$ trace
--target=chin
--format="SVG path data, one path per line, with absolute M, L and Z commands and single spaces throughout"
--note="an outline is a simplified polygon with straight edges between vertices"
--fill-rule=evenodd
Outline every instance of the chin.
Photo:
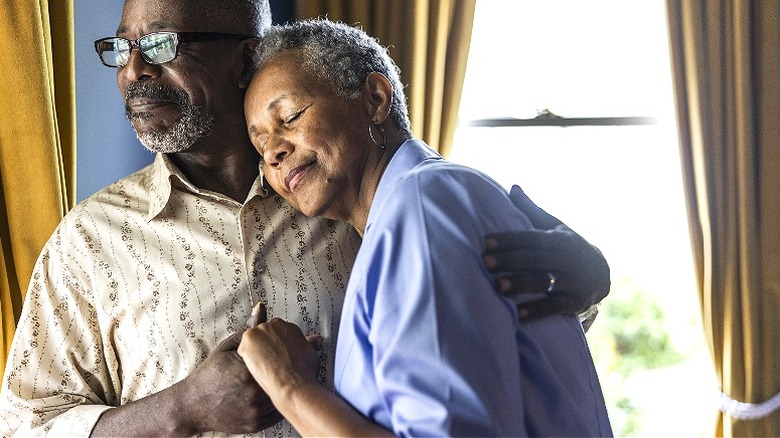
M 291 203 L 295 209 L 301 212 L 305 215 L 309 217 L 317 217 L 323 215 L 322 210 L 314 207 L 311 203 L 301 204 L 297 202 L 291 202 Z
M 300 211 L 305 215 L 309 217 L 317 217 L 318 215 L 316 211 L 312 209 L 304 207 L 295 207 L 296 209 Z

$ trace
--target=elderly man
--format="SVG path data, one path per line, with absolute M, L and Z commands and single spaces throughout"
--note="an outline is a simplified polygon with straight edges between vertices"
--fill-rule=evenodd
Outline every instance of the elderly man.
M 267 0 L 126 0 L 117 36 L 95 42 L 103 64 L 117 68 L 117 80 L 131 122 L 142 144 L 158 153 L 153 164 L 106 187 L 74 208 L 61 222 L 38 259 L 7 365 L 0 398 L 0 434 L 105 435 L 141 436 L 252 433 L 271 427 L 277 436 L 296 433 L 280 418 L 235 351 L 254 303 L 266 302 L 271 316 L 282 317 L 324 337 L 322 379 L 331 384 L 335 339 L 346 282 L 360 241 L 346 224 L 303 216 L 263 186 L 258 169 L 259 158 L 248 139 L 242 103 L 252 72 L 251 52 L 271 20 Z M 553 271 L 560 294 L 526 310 L 580 311 L 609 291 L 608 267 L 598 251 L 572 232 L 535 232 L 530 247 L 512 243 L 521 251 L 492 255 L 488 265 L 520 271 L 503 283 L 537 290 Z M 527 257 L 531 255 L 544 250 L 546 257 Z M 539 220 L 550 218 L 537 211 Z

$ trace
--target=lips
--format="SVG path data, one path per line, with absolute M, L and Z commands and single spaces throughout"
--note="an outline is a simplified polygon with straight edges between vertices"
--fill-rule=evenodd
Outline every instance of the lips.
M 285 178 L 285 187 L 289 190 L 293 190 L 303 176 L 306 171 L 315 163 L 311 162 L 302 166 L 298 166 L 290 170 Z
M 134 98 L 126 101 L 126 110 L 130 112 L 147 112 L 162 107 L 172 105 L 177 106 L 176 102 L 169 100 L 158 99 L 140 98 Z
M 125 107 L 128 118 L 132 114 L 142 114 L 165 106 L 172 105 L 180 107 L 184 106 L 189 102 L 187 94 L 183 90 L 170 86 L 147 82 L 133 82 L 126 87 L 125 94 Z

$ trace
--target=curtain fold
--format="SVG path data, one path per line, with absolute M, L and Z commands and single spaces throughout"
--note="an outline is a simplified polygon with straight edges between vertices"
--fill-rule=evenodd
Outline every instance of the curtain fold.
M 4 366 L 33 266 L 42 247 L 64 214 L 75 202 L 75 78 L 73 36 L 73 2 L 50 0 L 5 1 L 0 16 L 0 62 L 5 74 L 0 84 L 0 163 L 0 267 L 5 275 L 0 275 L 0 360 L 0 372 Z
M 294 15 L 296 19 L 312 18 L 326 15 L 329 19 L 353 25 L 358 24 L 369 34 L 377 38 L 383 46 L 389 46 L 390 54 L 399 66 L 409 104 L 412 127 L 415 135 L 446 156 L 451 147 L 456 127 L 471 37 L 476 0 L 369 0 L 357 2 L 348 0 L 296 0 Z
M 667 0 L 675 92 L 691 234 L 704 324 L 721 389 L 725 396 L 742 403 L 759 404 L 773 398 L 780 390 L 780 328 L 775 319 L 780 309 L 780 134 L 780 2 L 755 2 L 748 0 Z M 780 436 L 780 411 L 753 419 L 742 419 L 733 412 L 720 414 L 717 434 L 725 436 Z

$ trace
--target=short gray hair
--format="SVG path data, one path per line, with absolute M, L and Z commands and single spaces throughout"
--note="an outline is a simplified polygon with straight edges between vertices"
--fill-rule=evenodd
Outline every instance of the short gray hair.
M 276 55 L 285 51 L 295 49 L 300 53 L 301 67 L 320 80 L 332 85 L 338 95 L 347 99 L 357 98 L 361 87 L 369 74 L 375 72 L 380 73 L 388 79 L 392 87 L 392 101 L 389 116 L 406 137 L 412 137 L 411 124 L 408 113 L 407 103 L 400 77 L 400 69 L 390 57 L 386 49 L 361 29 L 342 23 L 320 18 L 311 20 L 302 20 L 278 26 L 272 26 L 265 35 L 258 49 L 256 59 L 256 69 L 260 67 Z

